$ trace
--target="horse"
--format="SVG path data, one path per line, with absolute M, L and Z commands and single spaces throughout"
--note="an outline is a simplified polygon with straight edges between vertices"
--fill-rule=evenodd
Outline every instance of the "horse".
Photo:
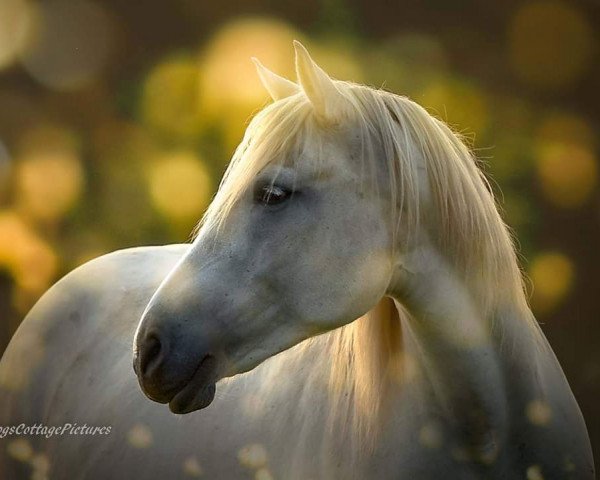
M 35 305 L 15 334 L 0 363 L 1 426 L 41 425 L 45 435 L 16 436 L 2 431 L 0 463 L 5 478 L 100 479 L 169 479 L 197 477 L 219 479 L 594 479 L 593 458 L 584 420 L 559 363 L 530 310 L 512 238 L 499 213 L 490 187 L 467 144 L 447 125 L 404 96 L 331 78 L 300 43 L 294 42 L 297 82 L 281 77 L 254 60 L 272 102 L 254 116 L 191 243 L 121 250 L 90 261 L 61 279 Z

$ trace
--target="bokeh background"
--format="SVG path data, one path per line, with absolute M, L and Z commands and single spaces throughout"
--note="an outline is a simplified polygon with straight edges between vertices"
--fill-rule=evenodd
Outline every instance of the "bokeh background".
M 0 353 L 28 310 L 50 285 L 67 272 L 95 256 L 124 247 L 185 241 L 206 207 L 249 118 L 267 99 L 248 58 L 255 55 L 276 72 L 293 76 L 292 38 L 305 42 L 318 62 L 337 78 L 370 84 L 410 96 L 469 137 L 496 189 L 506 219 L 519 239 L 522 265 L 530 280 L 531 304 L 565 370 L 586 417 L 597 455 L 600 451 L 600 203 L 598 188 L 600 111 L 600 5 L 597 1 L 511 0 L 496 1 L 454 0 L 405 0 L 397 3 L 372 0 L 232 0 L 214 3 L 200 0 L 145 1 L 105 0 L 0 0 Z

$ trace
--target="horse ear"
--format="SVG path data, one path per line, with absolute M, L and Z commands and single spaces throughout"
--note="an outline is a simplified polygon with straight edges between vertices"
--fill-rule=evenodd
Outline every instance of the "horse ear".
M 313 106 L 318 115 L 329 120 L 335 121 L 340 116 L 344 99 L 342 95 L 326 72 L 322 69 L 313 61 L 305 47 L 295 39 L 294 43 L 296 58 L 296 70 L 299 84 Z
M 256 58 L 252 56 L 252 61 L 255 63 L 260 80 L 274 101 L 275 101 L 294 95 L 300 91 L 300 87 L 295 83 L 287 79 L 276 74 L 268 69 Z

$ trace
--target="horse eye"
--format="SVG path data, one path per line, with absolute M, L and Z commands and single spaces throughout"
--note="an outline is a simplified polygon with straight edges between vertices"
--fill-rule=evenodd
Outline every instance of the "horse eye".
M 266 205 L 277 205 L 283 203 L 291 197 L 292 192 L 282 187 L 274 185 L 267 185 L 258 189 L 255 194 L 255 200 L 259 203 Z

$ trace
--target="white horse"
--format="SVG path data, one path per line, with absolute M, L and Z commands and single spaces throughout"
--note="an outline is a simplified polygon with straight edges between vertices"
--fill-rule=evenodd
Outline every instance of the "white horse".
M 592 454 L 584 421 L 558 362 L 528 308 L 511 239 L 472 155 L 454 132 L 407 98 L 330 78 L 296 42 L 297 83 L 281 78 L 256 62 L 261 79 L 275 101 L 255 116 L 191 245 L 139 248 L 109 254 L 82 266 L 56 284 L 30 312 L 7 349 L 0 366 L 1 404 L 0 426 L 24 424 L 110 426 L 108 435 L 5 436 L 0 457 L 3 478 L 100 479 L 171 479 L 198 476 L 211 479 L 594 479 Z

